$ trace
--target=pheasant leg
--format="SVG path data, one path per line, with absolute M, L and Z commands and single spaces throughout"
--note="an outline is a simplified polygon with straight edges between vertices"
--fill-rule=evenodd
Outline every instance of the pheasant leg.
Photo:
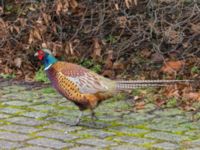
M 82 115 L 83 117 L 83 112 L 81 111 L 78 117 L 75 122 L 72 126 L 78 126 L 80 123 Z

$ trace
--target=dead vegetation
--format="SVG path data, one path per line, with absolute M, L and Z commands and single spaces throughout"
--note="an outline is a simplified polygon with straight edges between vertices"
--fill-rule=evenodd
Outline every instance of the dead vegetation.
M 45 47 L 53 50 L 54 55 L 61 59 L 64 59 L 72 62 L 81 63 L 86 59 L 101 65 L 100 73 L 111 78 L 123 78 L 156 79 L 166 78 L 170 79 L 174 78 L 185 79 L 195 79 L 199 80 L 200 66 L 200 2 L 196 0 L 144 0 L 140 1 L 136 0 L 111 0 L 109 1 L 89 0 L 1 0 L 0 11 L 0 73 L 7 74 L 15 74 L 18 78 L 22 78 L 29 81 L 33 79 L 34 74 L 38 67 L 36 62 L 32 56 L 34 52 L 41 47 Z M 199 92 L 197 89 L 194 93 L 184 94 L 191 99 L 195 97 L 199 100 Z M 171 91 L 169 95 L 176 92 Z M 183 96 L 184 92 L 178 96 Z

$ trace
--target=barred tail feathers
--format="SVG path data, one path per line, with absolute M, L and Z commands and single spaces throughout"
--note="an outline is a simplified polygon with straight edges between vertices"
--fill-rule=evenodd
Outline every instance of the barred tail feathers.
M 166 86 L 171 84 L 182 83 L 189 83 L 194 81 L 192 80 L 131 80 L 129 81 L 117 81 L 116 84 L 116 89 L 119 90 L 126 90 L 138 88 L 145 87 L 161 87 Z

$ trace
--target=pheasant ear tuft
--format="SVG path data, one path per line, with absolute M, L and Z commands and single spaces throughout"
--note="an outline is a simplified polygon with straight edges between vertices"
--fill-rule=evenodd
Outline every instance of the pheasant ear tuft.
M 52 53 L 49 49 L 43 48 L 42 47 L 42 51 L 51 55 L 52 55 Z

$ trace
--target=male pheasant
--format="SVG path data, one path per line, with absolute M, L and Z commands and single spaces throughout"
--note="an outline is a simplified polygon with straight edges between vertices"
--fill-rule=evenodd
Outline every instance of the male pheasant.
M 46 49 L 41 49 L 43 50 L 38 50 L 35 56 L 37 56 L 39 60 L 43 62 L 47 75 L 51 82 L 53 87 L 63 96 L 77 105 L 81 111 L 81 115 L 77 118 L 76 125 L 79 124 L 82 115 L 82 111 L 86 109 L 90 109 L 94 118 L 94 114 L 93 109 L 97 107 L 101 102 L 113 96 L 118 92 L 121 91 L 135 89 L 133 88 L 156 86 L 164 86 L 168 84 L 173 84 L 179 82 L 190 82 L 190 80 L 147 80 L 125 81 L 117 81 L 108 79 L 93 72 L 81 66 L 67 62 L 59 61 L 51 54 L 50 50 Z

